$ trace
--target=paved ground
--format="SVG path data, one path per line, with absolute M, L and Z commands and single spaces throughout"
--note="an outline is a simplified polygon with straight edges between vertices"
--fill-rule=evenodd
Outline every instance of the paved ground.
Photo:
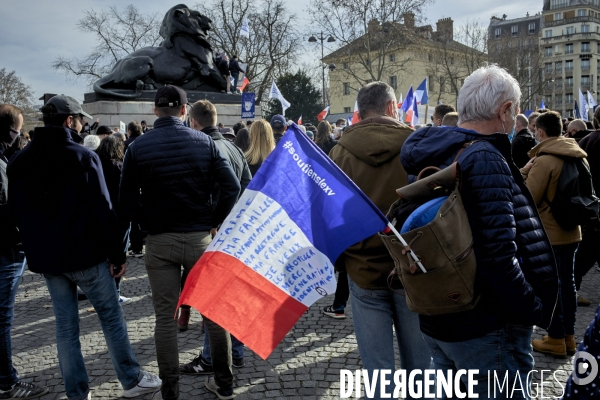
M 349 308 L 346 320 L 336 320 L 321 315 L 320 308 L 330 302 L 332 298 L 327 298 L 316 304 L 304 315 L 270 357 L 265 362 L 246 348 L 246 367 L 235 371 L 237 399 L 281 398 L 286 399 L 339 399 L 340 369 L 359 369 L 361 365 Z M 39 275 L 26 272 L 17 297 L 15 324 L 13 331 L 13 343 L 14 363 L 23 380 L 49 386 L 52 391 L 41 399 L 65 399 L 64 390 L 58 364 L 55 341 L 55 322 L 50 300 L 44 281 Z M 127 279 L 123 282 L 123 294 L 134 299 L 124 309 L 132 344 L 139 361 L 146 370 L 157 373 L 153 335 L 154 321 L 148 281 L 142 259 L 129 259 Z M 114 373 L 96 314 L 89 311 L 90 302 L 80 302 L 81 340 L 94 400 L 120 398 L 122 391 Z M 200 315 L 193 309 L 190 330 L 179 334 L 180 362 L 190 362 L 202 348 L 202 336 L 200 332 Z M 204 388 L 204 377 L 181 376 L 181 399 L 213 399 L 217 397 Z M 536 369 L 559 371 L 556 375 L 563 384 L 571 367 L 571 359 L 559 360 L 535 353 Z M 597 290 L 600 279 L 600 271 L 594 268 L 583 281 L 582 294 L 596 304 L 600 303 L 600 295 Z M 578 342 L 595 312 L 595 307 L 579 308 L 576 335 Z M 545 373 L 544 396 L 559 396 L 562 391 L 560 385 Z M 533 337 L 540 337 L 543 332 L 536 331 Z

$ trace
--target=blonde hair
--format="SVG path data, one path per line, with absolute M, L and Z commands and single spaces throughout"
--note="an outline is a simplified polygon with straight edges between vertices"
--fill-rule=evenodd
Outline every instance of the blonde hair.
M 262 163 L 275 147 L 275 142 L 272 129 L 269 123 L 264 120 L 257 120 L 250 127 L 250 145 L 245 154 L 248 164 L 254 165 Z

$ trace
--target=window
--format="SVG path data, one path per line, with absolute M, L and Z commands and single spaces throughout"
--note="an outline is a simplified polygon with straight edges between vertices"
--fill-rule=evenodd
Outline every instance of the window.
M 499 38 L 502 34 L 502 29 L 500 28 L 496 28 L 495 31 L 495 38 Z
M 590 85 L 590 77 L 588 76 L 583 76 L 582 74 L 581 79 L 581 86 L 584 86 L 589 87 Z
M 552 30 L 545 30 L 545 38 L 551 38 L 552 36 Z
M 565 54 L 573 54 L 573 44 L 566 44 L 565 47 Z
M 557 12 L 559 13 L 555 13 L 554 16 L 554 20 L 562 20 L 562 12 Z
M 562 72 L 562 62 L 557 62 L 556 61 L 555 66 L 556 73 L 561 74 Z
M 558 89 L 562 89 L 563 85 L 563 82 L 561 78 L 559 78 L 555 80 L 555 87 Z
M 431 62 L 433 61 L 433 57 L 431 53 L 428 53 L 428 61 Z
M 440 83 L 440 93 L 446 92 L 445 91 L 445 79 L 444 77 L 440 77 L 439 79 Z
M 589 71 L 590 69 L 590 60 L 588 59 L 582 59 L 581 62 L 581 67 L 582 71 Z
M 365 66 L 368 67 L 370 66 L 370 60 L 368 57 L 365 61 Z
M 344 62 L 343 65 L 343 69 L 349 69 L 349 62 Z
M 589 33 L 590 31 L 590 26 L 588 25 L 581 25 L 581 32 L 584 33 Z
M 571 93 L 569 94 L 565 94 L 565 103 L 568 104 L 573 103 L 573 94 Z
M 586 16 L 586 10 L 584 9 L 581 9 L 577 10 L 577 15 L 578 17 L 582 17 Z
M 566 61 L 565 62 L 565 71 L 569 72 L 572 71 L 573 71 L 573 60 L 568 60 Z
M 571 77 L 569 77 L 565 79 L 565 87 L 568 88 L 572 88 L 573 86 L 573 78 Z
M 343 85 L 343 94 L 346 95 L 350 95 L 350 83 L 346 82 L 344 82 Z
M 351 112 L 351 107 L 344 107 L 344 113 L 351 113 L 352 111 Z
M 428 78 L 429 90 L 432 92 L 436 91 L 435 90 L 435 85 L 434 87 L 435 82 L 434 77 L 431 75 L 430 74 Z
M 562 95 L 561 94 L 557 94 L 559 95 L 556 95 L 555 100 L 556 105 L 562 105 L 563 99 Z
M 566 33 L 567 35 L 571 35 L 575 33 L 574 27 L 571 26 L 566 28 Z
M 551 0 L 551 7 L 549 8 L 554 9 L 564 7 L 566 7 L 568 4 L 568 0 Z
M 513 37 L 518 35 L 518 25 L 517 27 L 516 25 L 511 27 L 511 34 Z
M 452 57 L 450 57 L 450 61 L 449 59 L 451 65 L 454 65 L 454 58 Z
M 581 52 L 583 52 L 587 53 L 591 52 L 590 42 L 582 42 L 581 45 Z
M 396 57 L 395 54 L 390 54 L 389 56 L 389 60 L 390 62 L 394 62 L 396 61 Z
M 536 24 L 534 23 L 530 23 L 529 22 L 528 27 L 529 34 L 534 34 L 536 29 Z
M 552 56 L 552 50 L 553 50 L 552 46 L 548 46 L 550 47 L 545 47 L 544 51 L 544 55 L 545 57 L 549 57 Z
M 391 76 L 390 79 L 390 86 L 395 89 L 397 89 L 397 76 Z
M 598 43 L 597 49 L 597 53 L 600 53 L 600 43 Z
M 545 73 L 547 74 L 551 74 L 553 70 L 552 65 L 552 63 L 546 63 L 545 66 Z

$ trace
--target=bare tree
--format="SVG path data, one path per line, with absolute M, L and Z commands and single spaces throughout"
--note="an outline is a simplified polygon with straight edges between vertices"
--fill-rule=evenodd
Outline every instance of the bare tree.
M 442 38 L 436 42 L 438 50 L 432 53 L 432 58 L 428 70 L 429 75 L 434 77 L 434 81 L 429 84 L 439 85 L 438 97 L 437 101 L 440 101 L 443 92 L 452 93 L 457 97 L 463 81 L 468 76 L 474 71 L 483 65 L 488 60 L 487 53 L 487 28 L 483 27 L 476 21 L 468 21 L 458 29 L 456 36 L 446 38 Z
M 120 59 L 138 49 L 151 46 L 157 46 L 162 40 L 159 34 L 159 29 L 162 20 L 160 14 L 145 14 L 132 5 L 128 5 L 123 11 L 114 6 L 106 10 L 99 11 L 92 9 L 85 12 L 83 18 L 79 20 L 77 26 L 81 32 L 94 34 L 97 44 L 93 51 L 82 58 L 59 56 L 53 61 L 52 68 L 63 73 L 68 77 L 76 79 L 80 77 L 84 78 L 90 87 L 96 80 L 110 72 L 115 63 Z
M 293 59 L 301 47 L 299 38 L 294 26 L 294 16 L 285 6 L 285 2 L 281 0 L 263 0 L 259 2 L 254 2 L 250 0 L 213 0 L 209 2 L 195 5 L 198 10 L 209 17 L 213 22 L 213 30 L 209 31 L 215 49 L 221 50 L 230 56 L 238 55 L 241 61 L 248 64 L 246 75 L 251 82 L 250 89 L 256 91 L 258 102 L 266 100 L 264 95 L 269 91 L 272 80 L 290 71 Z M 250 29 L 250 38 L 240 37 L 240 31 L 243 21 L 247 18 Z
M 369 81 L 381 80 L 385 76 L 403 69 L 410 60 L 410 51 L 405 51 L 412 46 L 420 33 L 415 28 L 415 20 L 420 21 L 425 6 L 433 2 L 431 0 L 311 0 L 310 9 L 317 26 L 323 27 L 324 33 L 334 37 L 341 48 L 328 56 L 345 62 L 344 68 L 339 70 L 341 80 L 351 81 L 350 86 L 356 90 Z M 405 24 L 399 24 L 402 19 Z
M 39 113 L 33 107 L 33 94 L 30 87 L 22 82 L 21 78 L 17 76 L 15 71 L 8 72 L 5 67 L 0 70 L 0 104 L 10 104 L 20 108 L 23 112 L 24 122 L 23 130 L 28 130 L 41 124 L 39 120 Z
M 517 36 L 513 36 L 505 40 L 498 40 L 490 42 L 489 57 L 489 61 L 496 63 L 507 70 L 518 82 L 520 86 L 522 94 L 520 106 L 522 110 L 535 109 L 536 100 L 542 98 L 543 92 L 547 92 L 551 96 L 553 89 L 552 82 L 558 87 L 562 88 L 562 79 L 556 78 L 552 63 L 550 63 L 548 68 L 544 72 L 545 80 L 541 80 L 541 72 L 543 65 L 543 54 L 539 50 L 537 38 L 532 38 L 524 32 L 520 32 Z M 548 107 L 556 107 L 557 105 L 546 101 Z M 562 102 L 557 106 L 562 107 Z

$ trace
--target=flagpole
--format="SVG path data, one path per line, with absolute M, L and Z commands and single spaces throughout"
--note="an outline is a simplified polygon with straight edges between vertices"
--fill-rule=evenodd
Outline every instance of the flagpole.
M 425 119 L 424 124 L 427 124 L 428 110 L 428 104 L 426 104 Z
M 402 237 L 400 234 L 392 224 L 391 222 L 388 222 L 387 226 L 388 226 L 399 240 L 404 247 L 408 249 L 407 252 L 411 255 L 413 259 L 422 271 L 423 273 L 427 273 L 426 269 L 424 267 L 419 259 L 416 255 L 410 248 L 407 243 Z

